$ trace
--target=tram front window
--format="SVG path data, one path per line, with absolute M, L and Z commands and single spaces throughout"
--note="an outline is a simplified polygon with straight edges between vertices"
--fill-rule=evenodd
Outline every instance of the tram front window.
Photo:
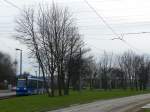
M 26 80 L 18 80 L 17 85 L 17 87 L 26 87 Z

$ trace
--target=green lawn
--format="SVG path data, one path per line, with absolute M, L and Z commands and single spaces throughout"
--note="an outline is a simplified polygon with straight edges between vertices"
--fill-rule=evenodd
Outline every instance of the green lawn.
M 72 93 L 68 96 L 64 96 L 58 97 L 60 96 L 54 97 L 49 97 L 45 95 L 40 95 L 28 96 L 12 98 L 10 99 L 0 100 L 0 112 L 45 112 L 45 111 L 59 108 L 68 106 L 73 104 L 77 104 L 89 102 L 96 101 L 94 100 L 108 99 L 120 97 L 128 96 L 145 93 L 148 93 L 149 91 L 140 92 L 127 90 L 128 91 L 119 90 L 105 91 L 107 92 L 100 90 L 95 90 L 91 91 L 85 90 L 87 91 L 77 92 L 70 92 Z
M 139 112 L 150 112 L 150 109 L 144 109 Z
M 145 109 L 143 110 L 141 111 L 143 112 L 150 112 L 150 109 Z

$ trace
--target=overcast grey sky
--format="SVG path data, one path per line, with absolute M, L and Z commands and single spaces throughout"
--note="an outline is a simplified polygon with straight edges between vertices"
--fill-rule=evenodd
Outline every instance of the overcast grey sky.
M 91 53 L 97 56 L 101 55 L 103 52 L 103 50 L 110 52 L 113 52 L 118 54 L 130 49 L 141 54 L 144 53 L 150 54 L 150 34 L 136 34 L 124 35 L 124 39 L 125 39 L 127 43 L 125 43 L 119 40 L 110 40 L 116 37 L 112 32 L 88 6 L 83 0 L 54 0 L 59 5 L 65 7 L 67 6 L 72 13 L 74 18 L 76 18 L 77 25 L 79 26 L 80 32 L 83 36 L 86 45 L 92 49 Z M 150 32 L 150 0 L 87 0 L 98 13 L 102 16 L 118 35 L 124 33 Z M 6 2 L 4 0 L 0 0 L 0 50 L 8 53 L 15 59 L 19 60 L 19 53 L 15 51 L 15 48 L 19 48 L 23 49 L 23 70 L 28 71 L 33 73 L 35 69 L 34 70 L 31 63 L 31 59 L 28 59 L 28 52 L 26 47 L 17 41 L 12 38 L 15 33 L 14 29 L 15 27 L 15 19 L 19 14 L 19 10 Z M 52 0 L 7 0 L 19 7 L 22 8 L 25 6 L 35 6 L 42 2 L 42 3 L 51 4 Z

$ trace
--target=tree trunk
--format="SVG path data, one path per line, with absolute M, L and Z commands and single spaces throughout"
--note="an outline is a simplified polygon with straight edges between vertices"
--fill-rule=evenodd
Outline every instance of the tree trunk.
M 54 73 L 52 73 L 51 76 L 51 95 L 52 97 L 55 96 L 54 91 Z
M 57 80 L 58 84 L 58 92 L 59 96 L 62 96 L 62 90 L 61 81 L 62 83 L 61 78 L 60 69 L 60 65 L 58 65 L 58 78 Z

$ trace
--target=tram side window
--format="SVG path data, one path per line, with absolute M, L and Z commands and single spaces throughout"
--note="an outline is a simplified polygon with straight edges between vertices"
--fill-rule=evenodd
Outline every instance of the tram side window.
M 28 87 L 31 88 L 38 88 L 36 87 L 40 88 L 43 88 L 43 81 L 32 80 L 28 80 Z
M 29 80 L 28 83 L 28 87 L 31 88 L 37 88 L 37 81 L 35 80 Z
M 43 81 L 39 81 L 38 84 L 38 88 L 43 88 Z

